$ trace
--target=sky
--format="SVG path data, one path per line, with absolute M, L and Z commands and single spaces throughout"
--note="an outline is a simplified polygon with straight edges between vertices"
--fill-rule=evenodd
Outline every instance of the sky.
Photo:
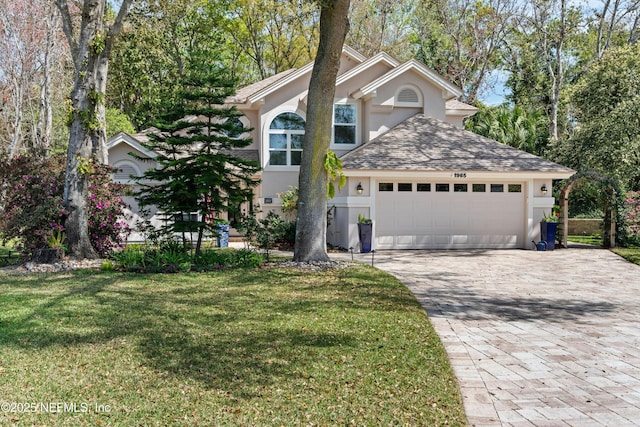
M 494 70 L 489 77 L 489 80 L 494 80 L 493 88 L 479 95 L 479 99 L 483 104 L 491 106 L 499 105 L 505 101 L 505 97 L 508 93 L 508 88 L 504 87 L 509 73 L 501 70 Z M 595 9 L 596 10 L 602 9 L 603 4 L 603 0 L 569 0 L 569 3 L 579 6 L 587 13 L 589 13 Z
M 508 77 L 508 72 L 501 70 L 495 70 L 490 73 L 489 79 L 495 81 L 493 88 L 480 94 L 479 99 L 483 104 L 490 106 L 494 106 L 502 104 L 506 100 L 505 98 L 508 93 L 509 89 L 504 86 Z

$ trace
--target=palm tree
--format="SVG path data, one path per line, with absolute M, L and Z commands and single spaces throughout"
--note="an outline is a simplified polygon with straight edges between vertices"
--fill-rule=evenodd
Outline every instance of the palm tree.
M 546 119 L 543 112 L 528 110 L 520 106 L 512 107 L 504 104 L 496 107 L 481 107 L 477 114 L 466 122 L 466 129 L 508 145 L 536 155 L 542 154 L 548 143 Z

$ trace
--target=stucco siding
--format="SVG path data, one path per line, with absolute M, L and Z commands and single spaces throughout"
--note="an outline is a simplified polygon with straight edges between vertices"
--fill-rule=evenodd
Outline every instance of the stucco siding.
M 376 63 L 362 72 L 350 78 L 336 87 L 336 98 L 340 99 L 350 97 L 352 93 L 374 80 L 380 77 L 389 71 L 391 68 L 387 65 L 383 63 Z
M 264 198 L 270 198 L 274 199 L 278 197 L 277 194 L 288 190 L 292 186 L 297 186 L 299 173 L 298 170 L 286 171 L 277 171 L 273 172 L 265 169 L 262 174 L 261 197 Z

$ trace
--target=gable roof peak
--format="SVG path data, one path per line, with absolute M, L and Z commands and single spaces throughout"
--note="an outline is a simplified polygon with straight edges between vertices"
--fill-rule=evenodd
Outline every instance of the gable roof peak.
M 225 103 L 232 104 L 251 104 L 256 102 L 273 92 L 283 87 L 287 84 L 303 75 L 311 72 L 315 61 L 312 61 L 299 68 L 293 68 L 269 77 L 239 89 L 236 94 L 227 98 Z M 348 56 L 359 64 L 367 60 L 367 58 L 359 52 L 347 45 L 343 45 L 342 53 Z
M 455 99 L 462 95 L 462 90 L 458 87 L 428 67 L 424 63 L 414 58 L 412 58 L 407 61 L 395 67 L 388 72 L 377 79 L 364 86 L 359 90 L 353 94 L 354 98 L 358 99 L 374 93 L 378 88 L 405 73 L 411 70 L 415 71 L 427 80 L 442 89 L 442 95 L 445 100 Z
M 361 53 L 355 49 L 346 44 L 343 44 L 343 47 L 342 52 L 346 54 L 353 59 L 361 63 L 367 60 L 368 58 Z

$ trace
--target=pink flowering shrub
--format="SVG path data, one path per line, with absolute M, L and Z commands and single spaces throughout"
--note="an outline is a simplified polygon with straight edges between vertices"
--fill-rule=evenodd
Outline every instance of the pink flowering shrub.
M 111 182 L 110 178 L 111 168 L 106 166 L 94 166 L 90 188 L 89 209 L 90 214 L 88 223 L 91 242 L 95 250 L 102 256 L 109 254 L 113 249 L 121 247 L 131 231 L 123 216 L 124 210 L 127 206 L 122 199 L 125 189 L 124 185 Z
M 61 203 L 63 191 L 64 175 L 63 161 L 59 158 L 42 160 L 37 160 L 32 156 L 23 156 L 0 162 L 0 232 L 4 238 L 10 239 L 17 238 L 21 243 L 23 252 L 30 254 L 36 249 L 47 247 L 48 236 L 57 230 L 63 230 L 62 221 L 65 213 Z
M 66 212 L 62 203 L 64 190 L 65 160 L 64 156 L 54 156 L 50 158 L 42 158 L 31 154 L 8 160 L 0 160 L 0 236 L 4 239 L 17 239 L 20 243 L 22 252 L 29 257 L 35 249 L 46 248 L 48 238 L 57 231 L 64 231 L 64 223 Z M 123 220 L 123 211 L 126 206 L 121 197 L 124 192 L 124 186 L 110 182 L 110 169 L 105 166 L 94 166 L 90 187 L 89 216 L 90 220 L 89 231 L 94 248 L 100 255 L 106 255 L 109 251 L 123 242 L 129 231 L 127 224 Z
M 640 192 L 635 192 L 631 191 L 626 194 L 625 203 L 625 220 L 629 237 L 635 239 L 640 239 Z

